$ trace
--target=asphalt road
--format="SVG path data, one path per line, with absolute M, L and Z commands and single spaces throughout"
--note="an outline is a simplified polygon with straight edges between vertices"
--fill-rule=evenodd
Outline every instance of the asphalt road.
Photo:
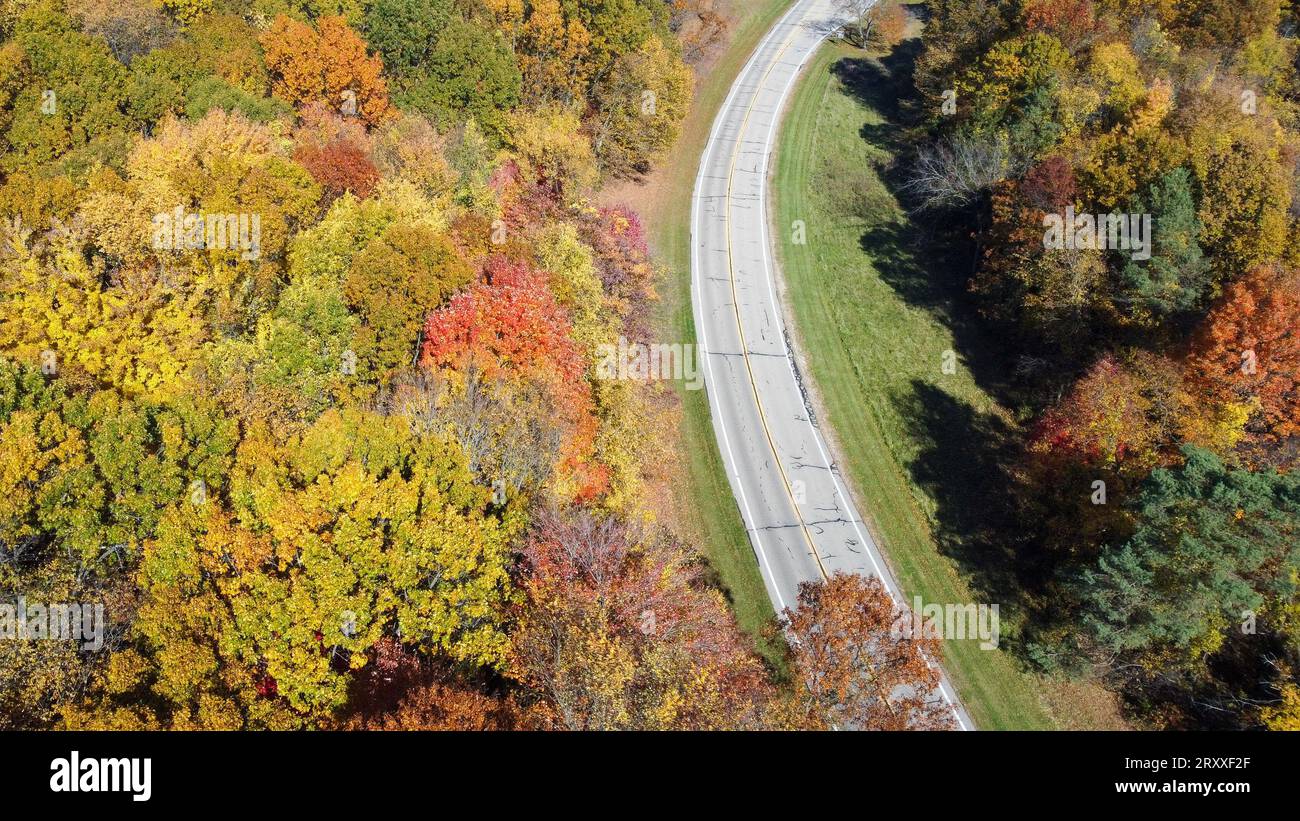
M 796 603 L 798 584 L 842 571 L 881 577 L 896 602 L 905 603 L 899 588 L 850 497 L 808 405 L 786 335 L 777 293 L 766 189 L 781 113 L 801 71 L 823 40 L 841 24 L 830 0 L 799 0 L 762 41 L 738 77 L 718 115 L 701 160 L 692 201 L 692 288 L 695 325 L 704 356 L 704 373 L 714 428 L 733 490 L 758 559 L 767 590 L 778 612 Z M 964 730 L 974 728 L 944 674 L 940 689 Z

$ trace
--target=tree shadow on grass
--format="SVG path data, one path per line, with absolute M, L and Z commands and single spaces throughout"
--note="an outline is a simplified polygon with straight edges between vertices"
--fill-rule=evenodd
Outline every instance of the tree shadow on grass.
M 967 284 L 974 271 L 977 252 L 970 225 L 949 215 L 920 211 L 905 189 L 910 137 L 905 123 L 914 121 L 913 67 L 922 47 L 918 38 L 906 41 L 882 58 L 859 57 L 839 59 L 831 68 L 846 93 L 885 117 L 882 123 L 865 123 L 859 133 L 872 150 L 903 159 L 875 169 L 885 196 L 892 198 L 892 205 L 908 215 L 894 219 L 877 219 L 879 211 L 861 215 L 867 223 L 858 243 L 872 261 L 881 279 L 908 304 L 923 309 L 953 333 L 955 349 L 979 386 L 1005 404 L 1016 404 L 1014 370 L 1019 351 L 1008 349 L 1008 339 L 994 337 L 967 291 Z
M 914 481 L 935 503 L 932 521 L 933 534 L 941 553 L 952 560 L 975 593 L 987 602 L 1024 616 L 1031 609 L 1034 591 L 1041 589 L 1048 569 L 1037 565 L 1030 542 L 1020 530 L 1016 512 L 1014 467 L 1021 451 L 1017 432 L 996 415 L 981 412 L 930 383 L 918 379 L 911 382 L 909 391 L 891 398 L 908 427 L 908 435 L 920 450 L 907 467 Z
M 923 49 L 919 37 L 902 42 L 888 54 L 880 57 L 859 57 L 839 59 L 830 69 L 845 91 L 858 102 L 878 112 L 886 121 L 879 124 L 865 124 L 859 133 L 870 143 L 891 150 L 902 148 L 906 137 L 904 129 L 897 128 L 895 124 L 913 122 L 915 118 L 913 105 L 914 89 L 913 79 L 915 63 Z

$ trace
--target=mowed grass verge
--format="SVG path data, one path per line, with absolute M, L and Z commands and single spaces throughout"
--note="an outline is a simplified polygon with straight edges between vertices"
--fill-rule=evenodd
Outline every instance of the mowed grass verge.
M 963 279 L 952 272 L 961 263 L 928 243 L 882 178 L 891 161 L 891 123 L 862 90 L 861 79 L 878 77 L 888 86 L 889 69 L 847 45 L 832 42 L 821 48 L 799 83 L 783 121 L 773 188 L 775 236 L 800 349 L 820 400 L 823 426 L 836 442 L 841 469 L 907 595 L 940 604 L 990 601 L 973 588 L 945 542 L 962 540 L 952 522 L 966 523 L 979 514 L 979 493 L 998 493 L 998 487 L 979 487 L 983 429 L 1014 430 L 1013 417 L 979 386 L 966 362 L 990 353 L 970 351 L 971 344 L 990 346 L 990 340 L 954 332 L 943 290 Z M 1050 729 L 1056 725 L 1049 713 L 1051 683 L 1026 671 L 1005 649 L 981 650 L 977 641 L 945 642 L 945 666 L 978 728 Z M 806 224 L 806 244 L 794 244 L 796 220 Z M 956 373 L 943 373 L 945 351 L 955 353 Z M 840 78 L 850 64 L 858 81 L 851 88 Z M 952 482 L 968 484 L 964 492 L 944 488 Z M 951 509 L 957 501 L 971 508 L 961 515 Z M 930 273 L 936 282 L 921 282 Z

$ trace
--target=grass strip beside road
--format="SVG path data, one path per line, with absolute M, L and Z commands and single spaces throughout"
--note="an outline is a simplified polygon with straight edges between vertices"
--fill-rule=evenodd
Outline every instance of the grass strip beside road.
M 945 351 L 961 351 L 959 362 L 970 354 L 955 339 L 945 308 L 933 297 L 942 288 L 922 289 L 913 280 L 933 274 L 946 262 L 944 250 L 929 248 L 878 172 L 892 163 L 887 118 L 871 101 L 881 90 L 848 89 L 834 70 L 851 60 L 859 77 L 876 78 L 888 87 L 888 69 L 849 46 L 830 42 L 819 51 L 802 78 L 783 121 L 774 181 L 774 231 L 799 345 L 817 392 L 846 476 L 906 594 L 939 604 L 983 601 L 941 549 L 934 530 L 942 528 L 943 497 L 936 483 L 978 481 L 968 470 L 980 455 L 952 445 L 961 428 L 941 429 L 964 416 L 1012 425 L 1010 414 L 982 390 L 966 366 L 946 375 L 941 367 Z M 1004 650 L 981 650 L 977 641 L 945 641 L 945 666 L 978 728 L 1048 729 L 1054 726 L 1043 699 L 1044 679 L 1028 673 Z M 806 226 L 806 244 L 794 244 L 796 219 Z M 981 448 L 981 440 L 971 437 L 969 449 Z

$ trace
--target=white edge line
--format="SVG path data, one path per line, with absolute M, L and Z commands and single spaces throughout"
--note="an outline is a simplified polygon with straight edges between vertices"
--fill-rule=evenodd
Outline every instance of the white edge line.
M 732 84 L 711 128 L 704 153 L 699 163 L 693 191 L 690 228 L 692 289 L 700 296 L 699 246 L 696 242 L 702 179 L 717 142 L 717 134 L 744 79 L 753 69 L 759 56 L 789 19 L 808 0 L 800 0 L 787 11 L 758 45 Z M 779 605 L 783 611 L 787 608 L 766 556 L 744 488 L 720 408 L 719 399 L 708 387 L 715 383 L 713 376 L 703 312 L 703 300 L 696 298 L 692 312 L 696 319 L 696 329 L 705 362 L 705 386 L 708 403 L 719 408 L 714 419 L 732 468 L 736 489 L 747 519 L 746 530 L 750 534 Z M 823 37 L 803 56 L 779 98 L 764 147 L 763 178 L 759 193 L 760 211 L 763 217 L 760 226 L 764 250 L 764 268 L 770 297 L 776 313 L 781 342 L 793 380 L 797 383 L 786 343 L 783 324 L 773 288 L 770 266 L 771 249 L 767 234 L 768 215 L 766 209 L 767 170 L 772 154 L 772 139 L 776 123 L 780 121 L 789 92 L 805 65 L 825 38 Z M 809 419 L 808 424 L 837 492 L 847 508 L 853 509 L 831 468 L 829 459 L 818 432 Z M 941 674 L 939 688 L 962 729 L 969 729 L 965 724 Z M 868 549 L 867 554 L 879 577 L 893 582 L 893 578 L 881 570 L 872 550 Z M 875 546 L 875 542 L 864 536 L 856 517 L 851 517 L 856 532 L 865 545 Z M 737 134 L 737 143 L 743 138 L 743 134 Z M 796 505 L 796 514 L 803 518 Z
M 776 126 L 781 120 L 789 94 L 808 60 L 813 57 L 825 38 L 817 39 L 812 47 L 801 59 L 781 93 L 774 108 L 763 150 L 761 167 L 762 179 L 759 189 L 760 230 L 762 242 L 764 271 L 782 348 L 793 384 L 798 385 L 791 352 L 787 344 L 781 306 L 775 295 L 771 264 L 772 248 L 768 235 L 770 216 L 767 211 L 766 200 L 770 165 L 773 155 L 773 142 Z M 837 478 L 818 429 L 807 419 L 805 423 L 811 432 L 840 501 L 849 512 L 858 513 Z M 891 575 L 884 572 L 876 560 L 873 548 L 878 549 L 876 543 L 863 532 L 859 524 L 860 515 L 849 517 L 856 533 L 867 549 L 867 555 L 879 578 L 887 582 L 893 582 L 901 597 L 902 589 Z M 942 669 L 938 688 L 951 709 L 961 729 L 968 730 L 954 699 L 949 693 Z M 897 602 L 887 583 L 887 592 Z M 804 519 L 796 504 L 796 513 Z M 927 666 L 935 667 L 927 657 Z
M 791 7 L 760 42 L 732 83 L 727 96 L 718 111 L 708 137 L 705 151 L 700 160 L 693 190 L 690 228 L 692 288 L 701 297 L 700 283 L 699 248 L 696 240 L 702 182 L 717 141 L 717 135 L 728 111 L 747 74 L 752 71 L 760 55 L 790 18 L 807 0 L 801 0 Z M 706 396 L 711 406 L 717 404 L 718 412 L 713 415 L 715 426 L 720 433 L 735 479 L 735 486 L 744 510 L 745 526 L 753 541 L 773 592 L 782 611 L 787 608 L 763 547 L 739 472 L 739 464 L 731 447 L 721 411 L 720 400 L 708 386 L 714 382 L 704 319 L 702 298 L 695 298 L 693 309 L 696 320 L 696 329 L 705 364 L 705 380 Z
M 804 3 L 798 2 L 777 22 L 756 48 L 732 84 L 710 131 L 705 151 L 700 160 L 693 192 L 690 232 L 692 286 L 697 295 L 701 293 L 700 282 L 699 250 L 696 230 L 698 223 L 701 184 L 717 141 L 716 137 L 725 119 L 725 115 L 745 78 L 752 71 L 759 56 L 789 19 Z M 750 523 L 755 521 L 738 470 L 738 462 L 732 449 L 717 397 L 707 387 L 714 382 L 707 338 L 707 330 L 703 315 L 703 300 L 696 298 L 694 306 L 697 332 L 704 355 L 706 375 L 706 391 L 710 405 L 720 409 L 714 418 L 732 467 L 736 488 L 747 518 L 746 529 L 751 535 L 779 605 L 784 610 L 786 606 L 768 561 L 757 528 Z M 770 297 L 777 312 L 777 323 L 792 379 L 797 383 L 785 339 L 783 324 L 773 289 L 770 267 L 770 245 L 767 235 L 766 187 L 767 183 L 766 171 L 772 155 L 772 137 L 790 91 L 803 68 L 823 41 L 823 36 L 801 59 L 779 98 L 764 147 L 764 177 L 759 192 L 760 210 L 763 216 L 760 226 L 764 250 L 764 268 Z M 817 430 L 808 420 L 808 425 L 837 492 L 847 508 L 853 509 L 830 466 L 830 461 Z M 940 671 L 939 691 L 949 705 L 960 727 L 964 730 L 968 729 Z M 892 576 L 885 574 L 876 561 L 873 550 L 867 549 L 868 557 L 880 578 L 893 582 Z M 863 534 L 856 517 L 852 517 L 853 527 L 864 544 L 874 548 L 875 543 Z M 741 141 L 743 134 L 737 134 L 737 142 Z M 803 518 L 796 505 L 796 514 Z M 927 665 L 934 667 L 927 657 Z M 755 97 L 762 89 L 756 89 Z

